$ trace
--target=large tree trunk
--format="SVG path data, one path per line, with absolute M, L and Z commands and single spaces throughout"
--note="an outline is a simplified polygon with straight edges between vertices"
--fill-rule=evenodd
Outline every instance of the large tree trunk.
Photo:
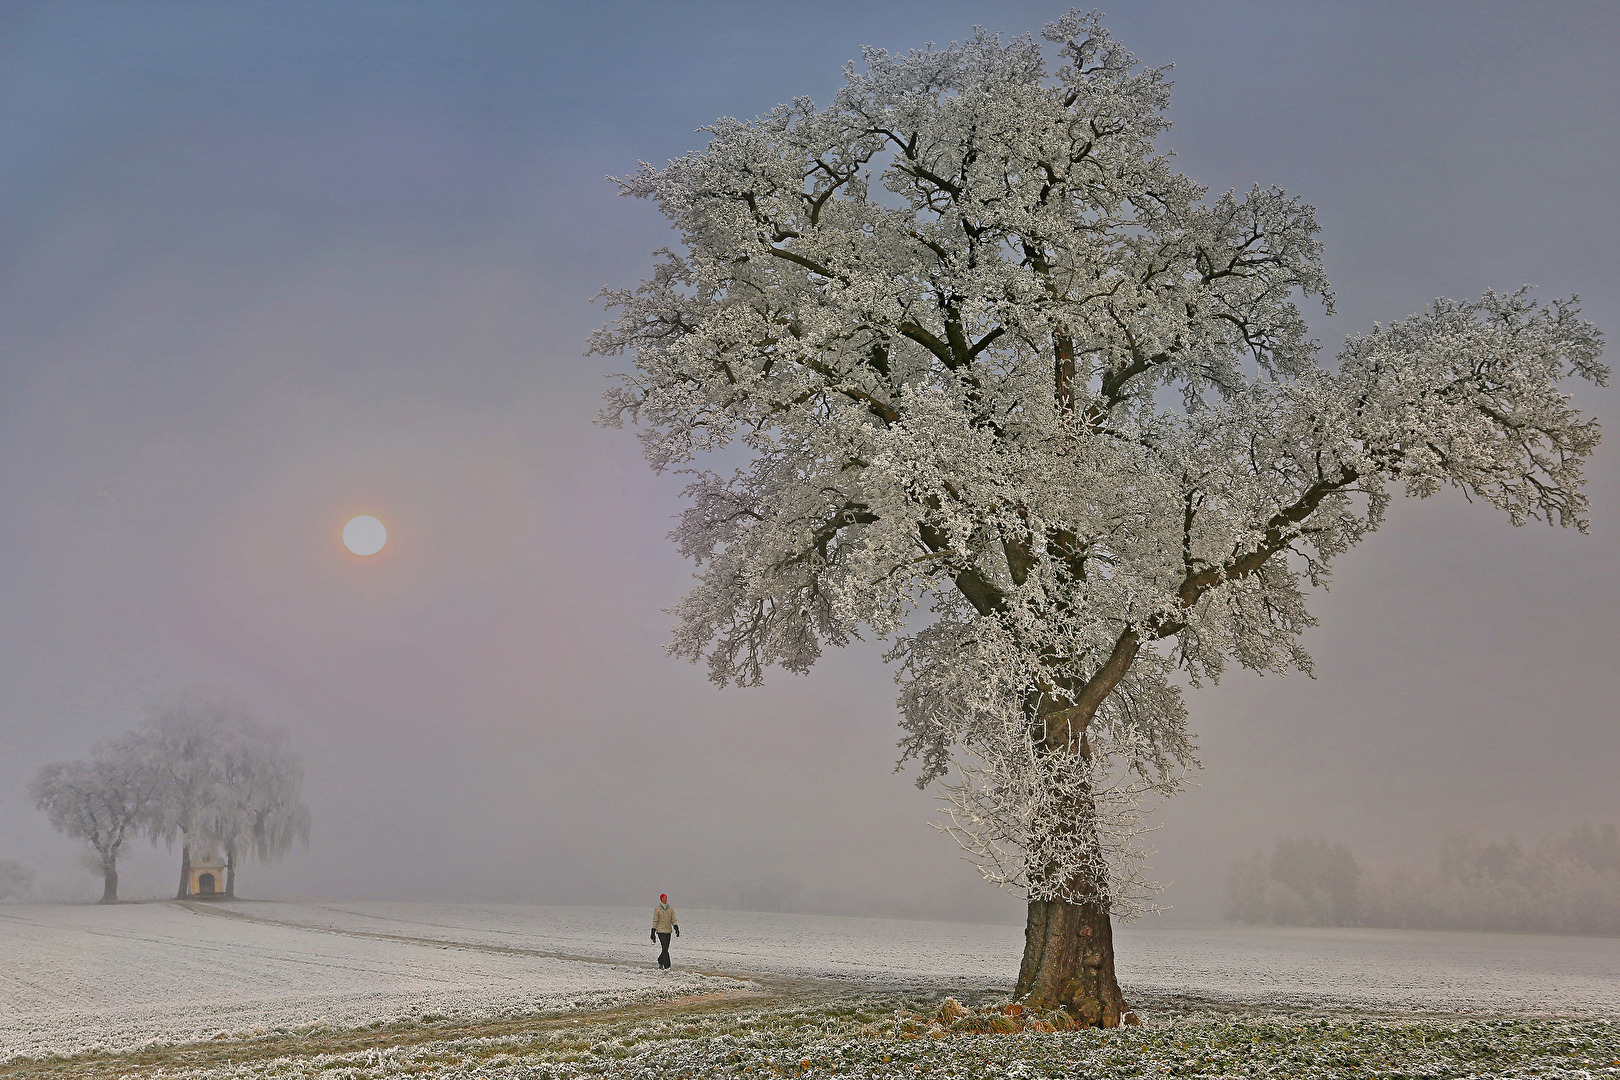
M 1028 908 L 1025 949 L 1015 993 L 1017 999 L 1037 1009 L 1063 1009 L 1073 1021 L 1087 1026 L 1107 1028 L 1134 1021 L 1116 979 L 1109 896 L 1106 881 L 1095 880 L 1095 870 L 1083 870 L 1058 892 L 1071 900 L 1031 900 Z M 1091 753 L 1086 731 L 1101 701 L 1128 669 L 1136 653 L 1135 635 L 1127 630 L 1107 664 L 1073 702 L 1051 697 L 1034 702 L 1041 748 L 1048 754 L 1076 755 L 1089 762 Z M 1089 791 L 1084 791 L 1064 810 L 1068 828 L 1075 830 L 1093 856 L 1093 868 L 1103 864 L 1093 828 L 1097 812 Z M 1048 868 L 1047 874 L 1075 872 Z
M 236 849 L 234 842 L 227 845 L 226 862 L 225 898 L 230 899 L 235 899 L 234 887 L 236 867 Z
M 103 895 L 99 903 L 107 904 L 117 902 L 118 875 L 116 869 L 116 856 L 110 857 L 104 856 L 102 860 L 102 870 L 104 881 L 104 888 Z
M 1104 904 L 1032 900 L 1027 909 L 1026 944 L 1015 996 L 1026 1004 L 1039 1009 L 1063 1009 L 1077 1022 L 1088 1026 L 1109 1028 L 1118 1026 L 1129 1010 L 1116 979 L 1110 914 Z
M 183 840 L 180 877 L 176 899 L 186 899 L 189 895 L 190 860 L 189 853 L 189 844 Z

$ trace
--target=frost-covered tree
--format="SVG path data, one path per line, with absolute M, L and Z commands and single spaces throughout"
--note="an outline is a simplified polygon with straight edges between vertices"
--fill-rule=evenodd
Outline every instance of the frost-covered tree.
M 1298 639 L 1312 623 L 1304 588 L 1325 583 L 1333 559 L 1377 527 L 1395 490 L 1423 497 L 1454 486 L 1510 516 L 1585 528 L 1582 465 L 1599 438 L 1558 387 L 1571 374 L 1602 383 L 1599 334 L 1569 302 L 1537 303 L 1527 291 L 1435 303 L 1420 315 L 1351 338 L 1332 367 L 1322 363 L 1298 305 L 1307 296 L 1332 307 L 1311 207 L 1273 187 L 1211 196 L 1156 149 L 1169 93 L 1162 69 L 1144 68 L 1090 16 L 1071 13 L 1045 29 L 1062 60 L 1052 72 L 1037 41 L 989 36 L 899 55 L 869 49 L 825 109 L 801 98 L 752 121 L 719 120 L 705 149 L 621 180 L 624 194 L 655 201 L 681 235 L 640 288 L 603 294 L 619 315 L 590 342 L 597 354 L 633 354 L 634 367 L 609 394 L 608 423 L 635 422 L 654 468 L 684 468 L 717 451 L 741 469 L 693 472 L 675 541 L 701 572 L 678 611 L 673 653 L 707 663 L 716 682 L 757 683 L 770 664 L 799 672 L 864 631 L 889 638 L 899 673 L 904 758 L 920 762 L 920 784 L 945 779 L 950 826 L 991 879 L 1028 896 L 1028 929 L 1017 995 L 1097 1025 L 1117 1024 L 1125 1009 L 1114 975 L 1110 913 L 1128 915 L 1144 902 L 1137 837 L 1145 796 L 1171 791 L 1194 759 L 1176 676 L 1213 681 L 1232 663 L 1258 670 L 1310 669 Z
M 1240 922 L 1320 926 L 1356 926 L 1361 916 L 1358 885 L 1362 870 L 1346 845 L 1305 837 L 1280 839 L 1271 854 L 1258 853 L 1252 858 L 1235 862 L 1228 873 L 1226 915 Z
M 204 834 L 226 798 L 222 746 L 225 728 L 243 714 L 235 702 L 211 691 L 192 688 L 151 713 L 139 723 L 135 738 L 160 780 L 157 803 L 146 824 L 151 840 L 171 846 L 180 843 L 181 861 L 176 899 L 188 896 L 192 847 L 212 839 Z
M 223 848 L 226 858 L 225 896 L 234 898 L 237 867 L 249 858 L 271 863 L 285 856 L 296 842 L 309 843 L 311 812 L 302 799 L 303 771 L 301 759 L 291 747 L 290 734 L 285 728 L 265 723 L 245 713 L 220 732 L 216 759 L 221 775 L 218 801 L 208 808 L 202 827 L 213 843 Z
M 308 840 L 310 813 L 301 799 L 302 767 L 285 730 L 264 723 L 243 703 L 224 693 L 196 686 L 173 698 L 142 721 L 134 736 L 160 780 L 156 805 L 146 824 L 152 840 L 181 845 L 181 870 L 177 898 L 187 895 L 191 848 L 198 844 L 224 850 L 227 861 L 226 895 L 233 896 L 237 862 L 250 854 L 268 862 L 287 854 L 295 840 Z
M 45 765 L 29 788 L 36 807 L 45 813 L 54 828 L 89 844 L 104 882 L 101 903 L 116 903 L 118 883 L 117 860 L 126 843 L 140 832 L 153 809 L 160 780 L 147 755 L 133 738 L 126 736 L 97 745 L 90 760 Z
M 1226 915 L 1239 922 L 1287 925 L 1354 925 L 1412 929 L 1605 934 L 1620 933 L 1620 832 L 1611 824 L 1599 829 L 1583 824 L 1523 847 L 1514 837 L 1486 841 L 1465 833 L 1452 833 L 1442 840 L 1431 866 L 1395 865 L 1362 869 L 1343 845 L 1305 838 L 1279 840 L 1272 853 L 1258 852 L 1231 865 L 1227 882 Z

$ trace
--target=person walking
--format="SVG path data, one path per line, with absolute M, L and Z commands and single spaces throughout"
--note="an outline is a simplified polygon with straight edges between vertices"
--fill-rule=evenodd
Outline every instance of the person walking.
M 658 959 L 659 966 L 665 970 L 671 967 L 671 960 L 669 950 L 672 932 L 675 937 L 681 936 L 674 909 L 669 905 L 667 894 L 660 894 L 660 904 L 654 909 L 651 940 L 660 943 L 662 950 Z

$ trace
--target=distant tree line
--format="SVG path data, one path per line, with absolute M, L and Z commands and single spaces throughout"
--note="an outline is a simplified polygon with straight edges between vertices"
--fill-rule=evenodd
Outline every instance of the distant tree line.
M 1513 838 L 1485 840 L 1457 832 L 1441 841 L 1433 865 L 1423 868 L 1400 866 L 1365 872 L 1346 845 L 1310 838 L 1281 839 L 1270 853 L 1261 852 L 1233 863 L 1227 878 L 1226 913 L 1230 919 L 1251 924 L 1536 932 L 1620 935 L 1620 835 L 1614 825 L 1581 824 L 1523 847 Z
M 310 812 L 302 800 L 303 769 L 285 728 L 261 721 L 243 704 L 212 692 L 192 691 L 149 715 L 132 730 L 95 744 L 88 759 L 44 765 L 29 789 L 35 804 L 58 830 L 88 844 L 94 867 L 103 877 L 103 904 L 117 901 L 119 855 L 140 838 L 172 847 L 178 842 L 181 855 L 179 898 L 187 894 L 193 850 L 222 851 L 226 862 L 225 896 L 234 897 L 237 866 L 248 858 L 269 862 L 285 855 L 296 841 L 309 842 Z

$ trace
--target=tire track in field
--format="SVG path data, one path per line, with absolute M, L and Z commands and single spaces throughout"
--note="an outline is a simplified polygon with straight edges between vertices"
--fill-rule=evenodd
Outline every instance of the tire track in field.
M 454 939 L 314 925 L 252 914 L 211 903 L 173 900 L 174 905 L 193 913 L 257 923 L 302 931 L 393 942 L 440 949 L 450 948 L 505 955 L 528 956 L 590 964 L 613 968 L 658 969 L 655 962 L 617 959 L 563 951 L 475 942 Z M 797 985 L 800 980 L 777 980 L 727 971 L 682 965 L 682 972 L 732 980 L 743 984 L 739 992 L 751 986 Z

